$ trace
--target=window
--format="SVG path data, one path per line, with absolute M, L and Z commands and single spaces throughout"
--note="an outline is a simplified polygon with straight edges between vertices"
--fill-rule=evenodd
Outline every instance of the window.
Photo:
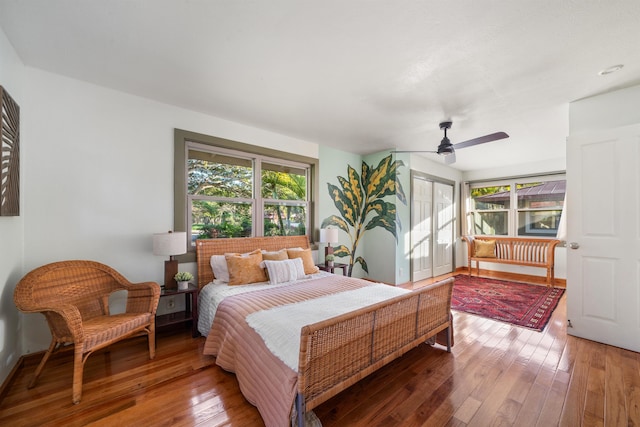
M 564 202 L 566 187 L 564 176 L 555 176 L 543 178 L 518 179 L 493 183 L 481 183 L 471 184 L 468 188 L 468 202 L 469 233 L 479 235 L 510 235 L 540 237 L 556 237 Z
M 504 186 L 471 187 L 471 202 L 472 234 L 503 235 L 508 235 L 508 219 L 510 207 L 510 185 Z
M 317 160 L 222 139 L 176 130 L 175 191 L 175 230 L 190 230 L 191 249 L 195 247 L 195 239 L 284 235 L 303 235 L 312 229 L 314 214 L 311 210 L 313 199 Z
M 556 181 L 550 181 L 525 184 L 517 184 L 517 189 L 516 193 L 518 208 L 518 219 L 517 224 L 519 236 L 535 236 L 556 237 L 563 207 L 566 188 L 566 180 L 558 180 Z
M 253 235 L 253 218 L 254 204 L 253 191 L 254 161 L 250 158 L 236 157 L 224 154 L 210 147 L 188 142 L 187 171 L 187 194 L 190 217 L 190 226 L 192 241 L 198 238 L 245 237 Z

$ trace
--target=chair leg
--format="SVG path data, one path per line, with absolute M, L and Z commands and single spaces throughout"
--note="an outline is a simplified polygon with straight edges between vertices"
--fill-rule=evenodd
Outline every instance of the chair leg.
M 149 353 L 149 357 L 150 359 L 154 359 L 155 355 L 156 344 L 155 343 L 155 326 L 153 323 L 149 329 L 148 336 Z
M 83 368 L 85 360 L 83 358 L 82 346 L 76 345 L 74 349 L 74 358 L 73 377 L 72 396 L 72 400 L 74 404 L 78 404 L 80 402 L 82 394 L 83 376 Z
M 29 389 L 34 387 L 45 365 L 52 353 L 56 351 L 57 341 L 53 338 L 48 349 L 44 355 L 35 372 L 34 376 L 27 386 Z

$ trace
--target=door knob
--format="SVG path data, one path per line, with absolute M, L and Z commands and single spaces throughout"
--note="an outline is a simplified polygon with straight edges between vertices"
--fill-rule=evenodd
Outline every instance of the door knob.
M 580 247 L 579 243 L 575 242 L 570 242 L 569 244 L 569 248 L 574 249 L 578 249 Z

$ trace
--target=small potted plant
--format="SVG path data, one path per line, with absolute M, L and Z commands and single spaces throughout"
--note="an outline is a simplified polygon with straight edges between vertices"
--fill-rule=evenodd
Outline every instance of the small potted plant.
M 180 290 L 184 290 L 188 289 L 189 281 L 193 279 L 193 275 L 191 273 L 187 272 L 178 272 L 174 277 L 174 278 L 178 284 L 178 289 Z
M 335 256 L 333 254 L 329 254 L 325 256 L 325 262 L 327 267 L 333 267 L 334 265 Z

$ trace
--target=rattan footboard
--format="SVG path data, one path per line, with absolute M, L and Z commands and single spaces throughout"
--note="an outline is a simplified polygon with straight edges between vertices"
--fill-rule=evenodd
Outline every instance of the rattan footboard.
M 408 351 L 441 331 L 446 330 L 448 339 L 447 351 L 450 351 L 451 320 L 450 316 L 451 298 L 454 279 L 449 279 L 413 292 L 337 317 L 303 327 L 301 334 L 298 381 L 298 393 L 296 399 L 299 426 L 304 426 L 304 413 L 312 409 Z

